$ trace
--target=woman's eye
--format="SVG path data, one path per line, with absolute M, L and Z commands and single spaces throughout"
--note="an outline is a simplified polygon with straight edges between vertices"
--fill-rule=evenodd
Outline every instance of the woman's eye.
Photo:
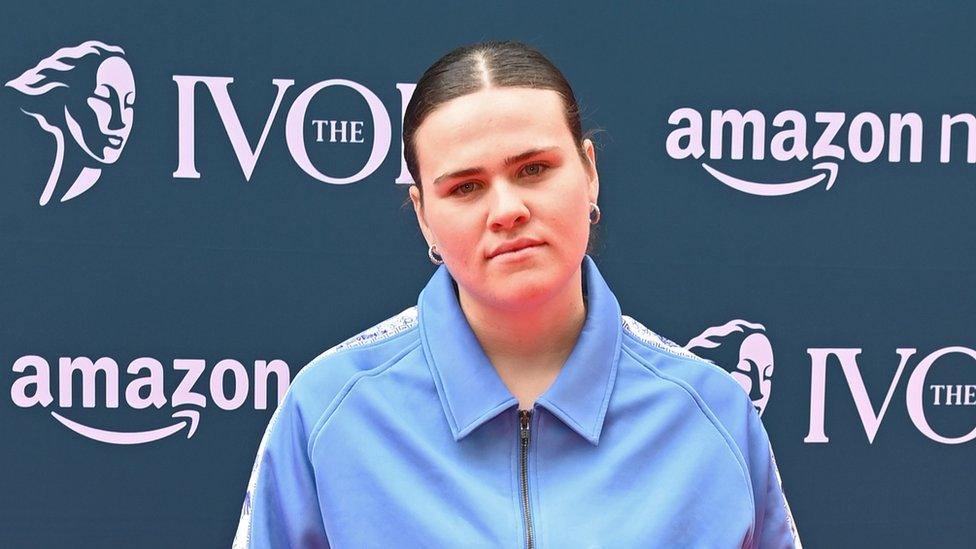
M 465 195 L 470 193 L 477 189 L 477 183 L 473 182 L 466 182 L 461 184 L 454 188 L 452 192 L 454 194 Z
M 539 175 L 549 168 L 548 166 L 542 163 L 532 163 L 534 164 L 529 164 L 523 167 L 523 172 L 528 176 L 534 176 Z

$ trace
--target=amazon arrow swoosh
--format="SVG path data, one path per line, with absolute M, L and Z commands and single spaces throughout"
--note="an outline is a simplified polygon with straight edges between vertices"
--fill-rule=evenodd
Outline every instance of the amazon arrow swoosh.
M 199 420 L 199 410 L 185 410 L 173 413 L 172 418 L 188 418 L 172 425 L 154 430 L 138 432 L 124 432 L 105 430 L 84 425 L 71 420 L 53 411 L 51 413 L 54 418 L 71 430 L 87 438 L 111 444 L 130 445 L 150 442 L 164 438 L 182 429 L 185 425 L 189 425 L 187 438 L 193 437 Z
M 823 162 L 813 166 L 814 170 L 822 169 L 826 172 L 799 181 L 782 183 L 766 183 L 746 181 L 724 173 L 702 162 L 703 168 L 720 182 L 739 191 L 758 196 L 781 196 L 799 192 L 814 186 L 825 179 L 828 180 L 825 190 L 829 190 L 836 179 L 838 167 L 836 163 L 830 162 Z

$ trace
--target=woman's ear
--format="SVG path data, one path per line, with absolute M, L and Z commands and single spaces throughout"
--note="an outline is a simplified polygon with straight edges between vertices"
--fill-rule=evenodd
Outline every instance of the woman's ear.
M 418 183 L 414 185 L 411 185 L 408 192 L 416 215 L 419 227 L 423 235 L 429 246 L 434 243 L 430 234 L 430 230 L 426 222 L 421 194 L 417 187 Z
M 599 178 L 596 166 L 595 151 L 595 147 L 591 139 L 588 138 L 583 140 L 583 146 L 584 152 L 588 160 L 589 165 L 587 170 L 590 176 L 588 183 L 588 189 L 590 201 L 596 204 L 599 192 Z

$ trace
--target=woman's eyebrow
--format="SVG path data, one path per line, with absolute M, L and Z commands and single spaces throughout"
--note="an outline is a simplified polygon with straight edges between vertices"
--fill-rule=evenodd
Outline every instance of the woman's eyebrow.
M 554 146 L 549 147 L 535 148 L 526 151 L 506 158 L 503 163 L 505 167 L 508 167 L 536 155 L 556 150 L 560 147 Z M 434 187 L 442 181 L 448 179 L 470 176 L 485 171 L 481 166 L 474 168 L 468 168 L 444 174 L 437 177 L 433 182 Z

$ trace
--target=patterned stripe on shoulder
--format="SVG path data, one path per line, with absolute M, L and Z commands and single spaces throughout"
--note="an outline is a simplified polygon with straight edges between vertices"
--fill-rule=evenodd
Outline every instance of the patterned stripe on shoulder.
M 670 353 L 683 357 L 705 362 L 709 362 L 685 349 L 676 343 L 654 332 L 633 318 L 626 315 L 621 316 L 624 330 L 639 340 L 645 343 Z
M 343 350 L 370 345 L 393 337 L 415 327 L 418 322 L 417 307 L 413 306 L 398 314 L 375 325 L 333 347 L 321 354 L 319 358 L 327 356 Z

